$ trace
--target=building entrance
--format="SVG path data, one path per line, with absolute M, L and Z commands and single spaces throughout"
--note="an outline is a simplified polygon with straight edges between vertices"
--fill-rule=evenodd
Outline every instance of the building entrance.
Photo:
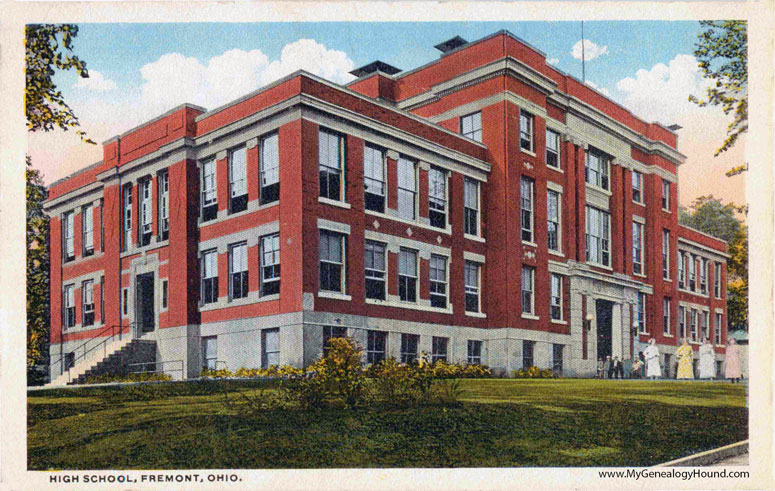
M 596 314 L 597 336 L 597 356 L 604 359 L 608 356 L 612 356 L 612 322 L 613 302 L 605 300 L 596 300 Z
M 136 278 L 136 312 L 137 332 L 141 334 L 154 331 L 155 325 L 154 285 L 154 273 L 139 274 Z

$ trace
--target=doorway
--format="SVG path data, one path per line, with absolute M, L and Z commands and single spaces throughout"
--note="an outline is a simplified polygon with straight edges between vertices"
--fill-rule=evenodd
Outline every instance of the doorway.
M 596 314 L 597 336 L 597 353 L 598 359 L 602 358 L 604 359 L 608 356 L 612 356 L 612 324 L 613 302 L 605 300 L 596 300 Z
M 154 331 L 155 326 L 155 307 L 154 302 L 155 298 L 154 287 L 154 273 L 139 274 L 136 278 L 136 319 L 138 331 L 141 334 Z

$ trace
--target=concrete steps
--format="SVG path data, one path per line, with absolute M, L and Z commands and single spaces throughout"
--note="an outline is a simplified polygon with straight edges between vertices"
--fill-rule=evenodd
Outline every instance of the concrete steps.
M 104 349 L 96 349 L 94 354 L 80 361 L 73 367 L 49 383 L 44 387 L 53 387 L 78 384 L 82 384 L 91 376 L 106 374 L 126 374 L 128 370 L 128 365 L 132 363 L 150 363 L 156 361 L 156 342 L 151 340 L 134 339 L 126 338 L 108 343 Z

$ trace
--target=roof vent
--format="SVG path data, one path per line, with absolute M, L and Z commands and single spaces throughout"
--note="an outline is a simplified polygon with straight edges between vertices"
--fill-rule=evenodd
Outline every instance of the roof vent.
M 667 127 L 667 128 L 672 131 L 674 132 L 683 128 L 681 126 L 677 124 L 673 124 Z
M 439 50 L 443 53 L 446 53 L 456 49 L 464 45 L 468 44 L 468 41 L 459 36 L 456 36 L 433 47 Z
M 400 69 L 381 61 L 377 60 L 376 61 L 355 69 L 349 72 L 351 74 L 359 78 L 364 76 L 370 74 L 374 73 L 378 71 L 389 75 L 393 75 L 402 71 Z

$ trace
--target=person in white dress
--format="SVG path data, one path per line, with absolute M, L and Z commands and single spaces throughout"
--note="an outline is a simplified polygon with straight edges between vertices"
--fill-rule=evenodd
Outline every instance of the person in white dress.
M 649 340 L 649 345 L 644 352 L 644 356 L 646 360 L 646 376 L 652 379 L 656 379 L 657 377 L 661 377 L 661 369 L 659 359 L 659 350 L 653 338 Z
M 714 349 L 708 338 L 705 338 L 703 343 L 699 350 L 699 375 L 701 379 L 710 379 L 715 378 L 716 373 L 715 358 L 715 354 Z

